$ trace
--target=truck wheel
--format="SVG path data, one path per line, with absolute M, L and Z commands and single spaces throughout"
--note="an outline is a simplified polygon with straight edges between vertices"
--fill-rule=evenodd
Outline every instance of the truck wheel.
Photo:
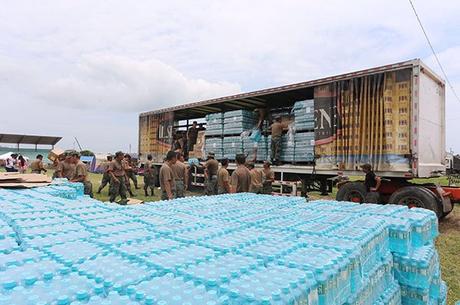
M 336 195 L 336 200 L 341 201 L 347 201 L 361 203 L 365 202 L 367 192 L 364 183 L 360 182 L 348 182 L 350 183 L 346 183 L 340 187 Z
M 408 186 L 400 189 L 391 195 L 389 202 L 394 204 L 405 205 L 411 208 L 415 207 L 428 209 L 434 211 L 439 218 L 443 215 L 439 209 L 438 200 L 436 196 L 429 190 L 423 187 L 413 186 Z

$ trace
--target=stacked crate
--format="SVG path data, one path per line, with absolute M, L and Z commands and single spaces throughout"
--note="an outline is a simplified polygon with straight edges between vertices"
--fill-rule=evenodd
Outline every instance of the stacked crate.
M 224 125 L 223 134 L 226 135 L 239 135 L 245 131 L 249 131 L 253 129 L 257 123 L 257 119 L 253 112 L 248 110 L 237 110 L 224 113 L 223 122 L 224 122 L 223 127 Z
M 220 137 L 213 137 L 211 138 L 206 138 L 205 143 L 205 153 L 206 155 L 211 152 L 215 154 L 215 158 L 218 159 L 222 159 L 223 157 L 223 139 Z
M 314 132 L 304 132 L 300 133 L 296 133 L 294 137 L 294 162 L 310 162 L 314 160 L 314 140 L 315 136 Z
M 230 160 L 235 160 L 235 158 L 236 154 L 240 154 L 244 152 L 243 149 L 243 142 L 240 136 L 225 136 L 223 140 L 223 156 L 224 158 L 228 158 Z
M 295 128 L 297 132 L 301 131 L 310 130 L 314 130 L 315 119 L 314 114 L 314 100 L 305 100 L 303 101 L 299 101 L 294 104 L 293 110 L 294 116 Z
M 214 114 L 210 114 L 206 115 L 206 130 L 205 135 L 208 136 L 221 136 L 223 132 L 223 113 L 212 113 Z
M 263 136 L 262 137 L 261 141 L 257 142 L 252 141 L 250 138 L 244 138 L 243 141 L 243 146 L 244 152 L 251 161 L 254 157 L 254 152 L 256 148 L 257 150 L 256 160 L 257 162 L 262 161 L 264 161 L 269 159 L 268 150 L 268 141 L 267 137 Z
M 359 204 L 326 200 L 307 202 L 304 198 L 260 195 L 247 193 L 192 197 L 127 206 L 101 202 L 76 192 L 71 183 L 60 180 L 54 185 L 35 189 L 19 190 L 0 189 L 0 277 L 2 281 L 0 292 L 0 304 L 96 305 L 101 304 L 122 305 L 172 304 L 283 305 L 302 304 L 317 305 L 445 305 L 447 288 L 441 277 L 438 254 L 434 242 L 438 232 L 437 216 L 433 211 L 396 205 Z M 71 189 L 74 196 L 65 195 Z
M 280 161 L 290 163 L 301 162 L 310 162 L 314 161 L 314 132 L 305 132 L 301 133 L 297 133 L 290 139 L 288 134 L 283 134 L 282 139 Z M 271 136 L 267 136 L 267 153 L 269 159 L 272 153 L 271 146 Z

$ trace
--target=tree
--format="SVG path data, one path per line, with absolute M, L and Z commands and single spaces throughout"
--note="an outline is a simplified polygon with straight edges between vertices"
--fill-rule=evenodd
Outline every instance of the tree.
M 95 156 L 95 155 L 92 151 L 88 150 L 83 150 L 81 151 L 80 152 L 81 156 Z

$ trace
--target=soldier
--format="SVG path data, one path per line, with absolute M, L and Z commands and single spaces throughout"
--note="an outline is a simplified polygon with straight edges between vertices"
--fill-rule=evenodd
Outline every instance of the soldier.
M 98 189 L 97 193 L 100 194 L 101 192 L 110 181 L 110 176 L 108 172 L 108 170 L 109 166 L 113 159 L 112 155 L 109 155 L 105 158 L 107 158 L 107 161 L 104 161 L 100 166 L 103 173 L 101 184 L 99 188 Z
M 92 184 L 88 179 L 88 173 L 86 165 L 80 159 L 80 153 L 76 152 L 72 152 L 71 155 L 71 161 L 75 166 L 75 172 L 74 177 L 69 181 L 72 182 L 79 182 L 83 184 L 84 186 L 84 195 L 88 195 L 92 198 L 93 197 L 92 188 Z
M 371 164 L 364 164 L 360 166 L 362 170 L 365 174 L 365 179 L 364 184 L 366 188 L 365 202 L 368 203 L 375 203 L 379 202 L 380 197 L 379 190 L 380 187 L 382 182 L 381 178 L 375 174 L 372 168 Z
M 58 164 L 58 177 L 61 178 L 66 178 L 70 181 L 74 177 L 75 173 L 75 164 L 73 164 L 72 159 L 72 154 L 76 151 L 68 151 L 65 153 L 64 160 Z
M 198 135 L 198 130 L 197 121 L 193 121 L 192 126 L 188 129 L 187 134 L 187 141 L 188 147 L 187 151 L 193 151 L 194 145 L 196 144 Z
M 229 173 L 227 169 L 229 162 L 228 158 L 224 158 L 221 162 L 221 166 L 218 171 L 217 176 L 218 194 L 223 194 L 230 193 L 231 191 L 230 184 L 229 182 L 230 178 Z
M 231 176 L 231 186 L 232 193 L 248 192 L 251 181 L 251 178 L 249 170 L 245 165 L 246 161 L 246 158 L 244 154 L 237 154 L 236 157 L 237 168 L 233 172 Z
M 110 202 L 114 202 L 116 200 L 117 196 L 121 196 L 120 204 L 126 204 L 127 200 L 126 191 L 127 191 L 126 184 L 126 174 L 125 169 L 123 162 L 124 156 L 123 152 L 120 151 L 115 154 L 115 159 L 109 164 L 108 172 L 111 178 L 110 185 L 109 196 L 110 194 Z
M 160 169 L 159 175 L 161 191 L 162 192 L 161 196 L 161 200 L 169 200 L 174 199 L 175 188 L 175 184 L 174 175 L 171 166 L 176 163 L 177 159 L 175 151 L 169 151 L 166 156 L 165 161 Z
M 135 173 L 135 169 L 137 165 L 129 154 L 125 154 L 126 167 L 125 169 L 128 180 L 128 184 L 129 184 L 129 180 L 132 180 L 135 187 L 135 189 L 139 189 L 138 184 L 137 178 Z
M 281 118 L 279 117 L 278 116 L 270 127 L 271 131 L 271 161 L 275 163 L 273 164 L 280 165 L 280 159 L 282 148 L 282 135 L 283 131 L 286 127 L 285 125 L 281 123 Z
M 176 190 L 176 194 L 175 198 L 181 198 L 185 197 L 185 192 L 188 188 L 188 175 L 189 173 L 187 165 L 184 162 L 184 157 L 182 153 L 178 152 L 176 154 L 177 159 L 176 163 L 171 166 L 174 175 Z
M 271 164 L 269 161 L 265 161 L 263 167 L 263 173 L 264 177 L 263 182 L 263 194 L 272 194 L 272 183 L 274 182 L 275 178 L 275 176 L 273 171 L 271 168 Z
M 215 155 L 212 151 L 208 153 L 207 161 L 205 165 L 205 183 L 206 187 L 205 191 L 205 195 L 216 195 L 217 193 L 217 175 L 218 167 L 219 165 L 217 160 L 215 160 Z
M 53 166 L 55 170 L 52 177 L 53 179 L 62 177 L 62 173 L 63 163 L 65 156 L 64 154 L 60 154 L 53 162 Z
M 250 171 L 251 183 L 250 182 L 249 192 L 257 194 L 261 194 L 263 185 L 262 182 L 263 178 L 263 174 L 262 171 L 256 168 L 253 162 L 251 162 L 247 164 L 247 166 Z
M 151 196 L 154 196 L 155 180 L 156 175 L 155 170 L 155 168 L 152 161 L 153 159 L 152 155 L 149 154 L 147 157 L 147 161 L 144 164 L 144 188 L 145 196 L 148 196 L 148 189 L 150 188 L 151 192 Z
M 30 166 L 31 172 L 37 174 L 41 174 L 42 171 L 46 173 L 48 171 L 44 168 L 43 161 L 43 155 L 39 154 L 36 156 L 36 160 L 33 161 Z

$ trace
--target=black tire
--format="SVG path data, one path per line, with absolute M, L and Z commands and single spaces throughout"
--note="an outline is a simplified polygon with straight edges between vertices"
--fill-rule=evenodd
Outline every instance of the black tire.
M 339 201 L 349 201 L 361 203 L 365 202 L 366 197 L 367 193 L 366 188 L 363 182 L 350 182 L 341 186 L 338 191 L 336 195 L 336 200 Z
M 435 194 L 434 194 L 429 190 L 423 187 L 413 186 L 408 186 L 400 189 L 391 195 L 389 202 L 393 204 L 405 205 L 409 207 L 409 208 L 416 207 L 428 209 L 434 211 L 438 217 L 438 218 L 442 217 L 442 211 L 439 205 L 439 201 Z

